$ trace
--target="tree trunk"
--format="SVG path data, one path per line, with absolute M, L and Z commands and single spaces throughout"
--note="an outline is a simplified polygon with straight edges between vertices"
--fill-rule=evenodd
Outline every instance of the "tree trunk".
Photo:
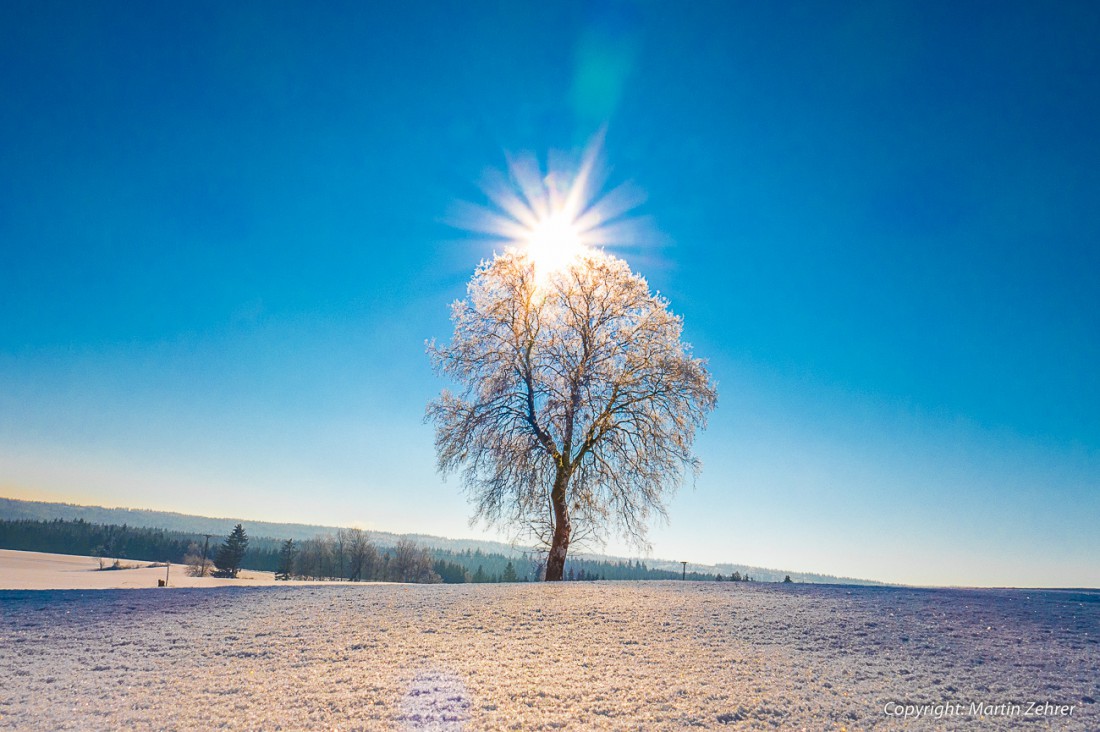
M 564 569 L 571 533 L 567 499 L 567 488 L 570 476 L 566 470 L 560 468 L 557 473 L 551 495 L 551 499 L 554 516 L 554 529 L 551 547 L 547 559 L 545 579 L 549 581 L 562 581 L 564 574 Z

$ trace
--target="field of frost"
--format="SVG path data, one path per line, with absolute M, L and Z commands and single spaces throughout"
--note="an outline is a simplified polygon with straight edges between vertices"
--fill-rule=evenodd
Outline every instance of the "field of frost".
M 1100 729 L 1100 593 L 1083 591 L 935 590 L 734 583 L 577 583 L 554 584 L 297 587 L 0 592 L 0 729 L 99 730 L 131 729 L 626 730 L 733 729 Z M 1033 700 L 1075 705 L 1072 715 L 1060 717 L 963 716 L 939 722 L 883 714 L 890 701 L 914 704 L 1029 702 Z

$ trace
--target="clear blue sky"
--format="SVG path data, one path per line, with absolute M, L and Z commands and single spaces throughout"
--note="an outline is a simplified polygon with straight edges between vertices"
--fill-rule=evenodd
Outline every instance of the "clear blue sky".
M 456 201 L 483 202 L 476 182 L 510 153 L 578 150 L 604 124 L 611 182 L 632 181 L 649 195 L 643 208 L 665 240 L 625 255 L 667 297 L 719 381 L 720 405 L 698 446 L 705 472 L 671 504 L 671 523 L 654 531 L 656 557 L 752 564 L 928 584 L 1099 585 L 1100 560 L 1100 6 L 1095 3 L 391 3 L 50 3 L 0 3 L 0 495 L 475 537 L 458 484 L 435 475 L 431 428 L 420 423 L 425 403 L 441 389 L 424 354 L 424 339 L 448 337 L 447 309 L 489 247 L 445 224 Z

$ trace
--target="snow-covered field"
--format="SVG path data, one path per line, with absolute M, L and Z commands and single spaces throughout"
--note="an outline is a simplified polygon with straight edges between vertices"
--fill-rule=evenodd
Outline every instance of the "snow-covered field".
M 1100 729 L 1100 592 L 945 590 L 730 583 L 626 582 L 433 586 L 388 585 L 0 592 L 0 729 L 125 729 L 576 729 L 667 730 L 700 729 Z M 961 705 L 962 713 L 939 721 L 889 716 L 883 710 L 892 703 Z M 970 716 L 970 704 L 1021 704 L 1020 716 Z M 1069 716 L 1023 716 L 1032 701 L 1074 706 Z
M 167 580 L 171 587 L 207 587 L 275 584 L 274 573 L 244 570 L 236 581 L 211 577 L 189 577 L 186 565 L 172 564 L 167 572 L 163 563 L 153 567 L 151 562 L 125 559 L 117 560 L 125 569 L 100 569 L 101 562 L 109 568 L 115 560 L 91 557 L 8 550 L 0 550 L 0 590 L 17 589 L 109 589 L 156 588 L 159 580 Z

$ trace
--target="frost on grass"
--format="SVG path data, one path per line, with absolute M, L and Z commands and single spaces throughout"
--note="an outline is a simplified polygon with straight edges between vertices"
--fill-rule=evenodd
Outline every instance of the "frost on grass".
M 1100 594 L 1092 592 L 932 590 L 717 583 L 626 582 L 442 586 L 281 587 L 209 589 L 0 592 L 0 729 L 247 729 L 434 730 L 929 729 L 946 725 L 887 718 L 882 709 L 890 700 L 913 703 L 1046 701 L 1077 705 L 1073 717 L 1057 719 L 960 718 L 950 728 L 1100 730 Z
M 460 678 L 452 673 L 440 671 L 419 672 L 412 681 L 401 705 L 403 726 L 407 730 L 430 730 L 434 732 L 458 732 L 464 729 L 469 717 L 470 701 L 465 687 Z

